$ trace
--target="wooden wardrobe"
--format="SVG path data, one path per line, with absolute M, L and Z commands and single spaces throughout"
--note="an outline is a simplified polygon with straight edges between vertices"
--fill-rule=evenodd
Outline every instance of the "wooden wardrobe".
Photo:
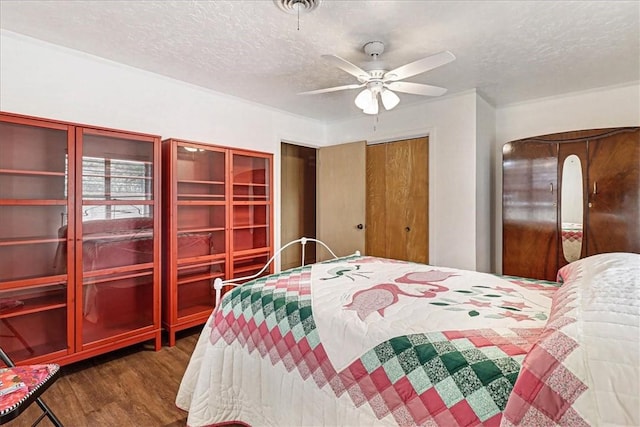
M 503 146 L 503 274 L 555 280 L 558 269 L 568 263 L 567 254 L 567 235 L 580 240 L 575 256 L 581 258 L 599 253 L 616 252 L 640 252 L 640 127 L 575 131 L 542 136 L 510 142 Z M 568 209 L 567 203 L 577 204 L 578 219 L 571 222 L 573 229 L 567 232 L 567 218 L 563 218 L 563 202 L 565 217 Z M 578 165 L 579 176 L 577 185 L 570 186 L 565 169 L 573 162 Z

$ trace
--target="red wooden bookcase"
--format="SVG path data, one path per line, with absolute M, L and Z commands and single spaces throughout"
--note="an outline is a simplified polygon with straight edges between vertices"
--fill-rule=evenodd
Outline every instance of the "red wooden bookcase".
M 135 343 L 153 339 L 157 350 L 161 345 L 160 312 L 160 227 L 159 206 L 160 140 L 157 136 L 54 121 L 0 112 L 0 263 L 0 339 L 4 350 L 15 362 L 28 363 L 54 362 L 66 364 Z
M 239 277 L 259 271 L 273 252 L 272 237 L 272 155 L 176 139 L 163 140 L 162 154 L 163 168 L 163 226 L 164 232 L 163 275 L 163 326 L 169 335 L 169 346 L 175 345 L 175 332 L 205 323 L 214 307 L 213 281 L 217 278 Z

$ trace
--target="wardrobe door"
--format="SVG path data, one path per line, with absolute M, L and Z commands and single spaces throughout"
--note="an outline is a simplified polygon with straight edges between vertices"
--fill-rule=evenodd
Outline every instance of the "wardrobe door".
M 503 274 L 550 280 L 555 280 L 557 268 L 558 250 L 557 216 L 557 163 L 558 147 L 556 143 L 528 141 L 520 141 L 505 144 L 503 148 Z
M 589 141 L 589 150 L 588 188 L 589 198 L 587 218 L 587 255 L 619 251 L 640 253 L 640 131 L 636 129 L 621 132 L 605 138 Z

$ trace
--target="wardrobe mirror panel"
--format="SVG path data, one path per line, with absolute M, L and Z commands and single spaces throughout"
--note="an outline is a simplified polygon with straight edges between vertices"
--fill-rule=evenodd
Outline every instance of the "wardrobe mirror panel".
M 579 157 L 574 154 L 570 154 L 564 161 L 562 170 L 561 193 L 561 222 L 562 248 L 563 254 L 568 263 L 579 259 L 582 251 L 583 229 L 583 187 L 582 166 Z

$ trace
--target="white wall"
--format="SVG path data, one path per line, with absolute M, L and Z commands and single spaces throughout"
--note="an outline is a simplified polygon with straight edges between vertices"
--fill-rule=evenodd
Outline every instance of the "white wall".
M 280 183 L 280 143 L 283 139 L 319 146 L 326 140 L 324 123 L 294 115 L 130 67 L 5 31 L 0 31 L 0 110 L 7 112 L 159 135 L 163 138 L 178 138 L 226 146 L 258 150 L 274 154 L 274 178 L 276 183 Z M 279 230 L 280 186 L 275 185 L 275 223 L 274 234 L 279 247 Z
M 490 187 L 476 187 L 476 176 L 478 165 L 476 157 L 476 94 L 474 90 L 416 105 L 400 106 L 389 112 L 381 113 L 376 124 L 371 116 L 331 123 L 327 130 L 328 143 L 333 144 L 361 140 L 376 142 L 404 139 L 429 134 L 429 264 L 476 270 L 477 262 L 477 247 L 490 249 L 490 232 L 486 236 L 477 233 L 477 228 L 490 229 L 488 206 L 486 213 L 478 211 L 477 198 L 486 199 L 490 198 Z M 488 165 L 483 168 L 488 176 Z M 478 223 L 486 220 L 486 224 Z
M 501 271 L 502 261 L 502 146 L 509 141 L 535 136 L 574 130 L 630 126 L 640 126 L 640 82 L 634 82 L 624 85 L 595 89 L 593 90 L 510 105 L 496 109 L 496 143 L 494 147 L 494 180 L 496 184 L 494 189 L 495 229 L 495 271 Z
M 492 208 L 493 204 L 492 191 L 489 190 L 494 186 L 492 166 L 494 158 L 492 147 L 495 143 L 495 108 L 478 95 L 476 99 L 476 143 L 475 147 L 476 165 L 476 242 L 476 271 L 490 272 L 494 263 L 492 249 L 494 232 L 492 219 L 495 213 Z

